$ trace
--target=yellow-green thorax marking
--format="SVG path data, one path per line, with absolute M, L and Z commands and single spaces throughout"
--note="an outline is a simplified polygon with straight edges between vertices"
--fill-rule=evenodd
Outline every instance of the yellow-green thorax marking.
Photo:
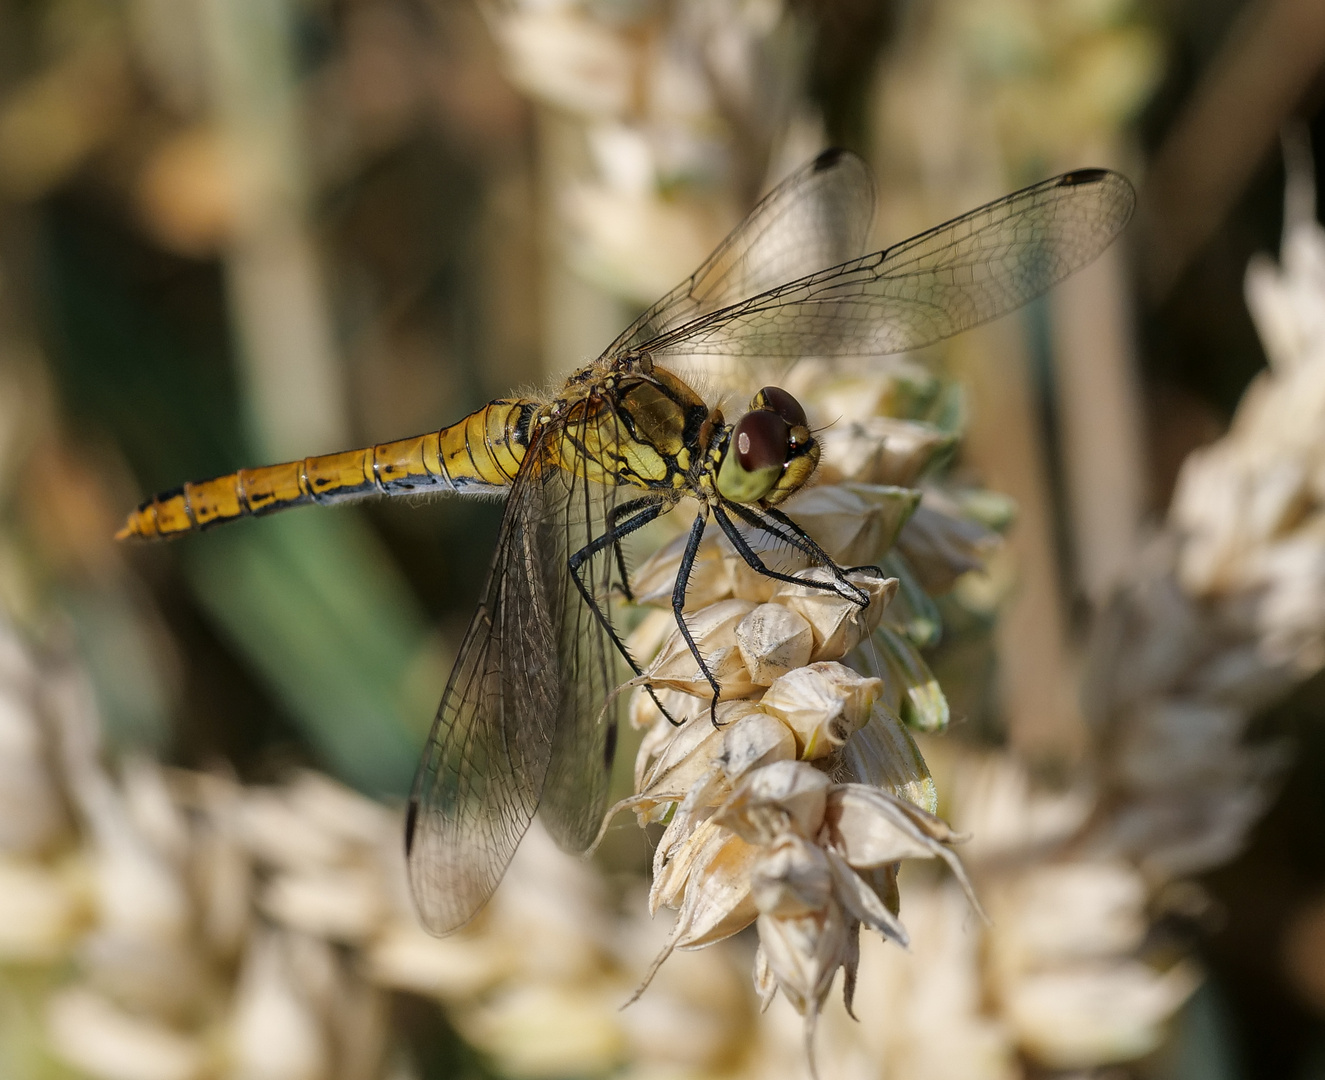
M 546 422 L 560 421 L 563 425 L 557 441 L 560 465 L 600 483 L 629 485 L 647 489 L 681 490 L 693 487 L 696 477 L 695 462 L 702 460 L 712 438 L 715 422 L 722 421 L 687 384 L 671 373 L 650 365 L 646 369 L 612 372 L 595 382 L 586 382 L 583 394 L 557 402 L 546 414 Z

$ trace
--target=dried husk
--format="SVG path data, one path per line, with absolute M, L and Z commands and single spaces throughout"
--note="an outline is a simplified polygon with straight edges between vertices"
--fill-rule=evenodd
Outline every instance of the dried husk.
M 665 858 L 670 854 L 671 846 L 687 836 L 693 825 L 723 803 L 738 782 L 747 774 L 774 762 L 796 760 L 796 744 L 791 732 L 778 718 L 747 703 L 747 709 L 728 726 L 723 726 L 721 744 L 705 744 L 718 752 L 708 758 L 708 766 L 695 783 L 691 785 L 677 804 L 658 848 L 658 857 Z
M 832 847 L 823 849 L 823 853 L 831 873 L 835 897 L 858 923 L 876 929 L 887 939 L 904 948 L 909 944 L 909 936 L 897 916 L 871 881 L 861 877 Z
M 854 929 L 837 903 L 830 901 L 821 911 L 799 918 L 782 918 L 761 914 L 757 921 L 761 947 L 768 967 L 782 992 L 797 1011 L 806 1018 L 806 1046 L 813 1072 L 813 1051 L 812 1044 L 815 1022 L 837 970 L 849 957 Z
M 809 622 L 790 607 L 781 603 L 765 603 L 753 609 L 736 627 L 736 638 L 742 659 L 754 684 L 767 686 L 790 671 L 808 663 L 814 650 L 815 634 Z
M 848 928 L 845 915 L 838 905 L 830 902 L 824 909 L 800 918 L 782 918 L 761 914 L 757 921 L 762 950 L 779 987 L 797 1011 L 804 1015 L 818 1012 L 846 951 Z
M 722 764 L 725 776 L 733 783 L 747 773 L 776 761 L 793 761 L 797 755 L 797 743 L 791 729 L 777 717 L 762 709 L 756 709 L 725 731 Z
M 749 873 L 753 900 L 760 914 L 781 918 L 805 916 L 819 911 L 827 905 L 833 893 L 833 875 L 827 856 L 819 846 L 792 832 L 787 832 L 763 848 Z
M 834 779 L 879 786 L 933 814 L 938 810 L 937 790 L 928 766 L 910 733 L 898 717 L 891 715 L 876 701 L 869 719 L 847 742 L 841 751 L 839 768 L 834 773 Z
M 754 845 L 770 844 L 789 829 L 806 838 L 816 836 L 822 823 L 830 781 L 823 773 L 801 761 L 784 761 L 774 763 L 747 774 L 724 803 L 714 813 L 713 822 L 736 833 Z
M 922 589 L 931 596 L 941 595 L 949 591 L 961 575 L 984 566 L 1001 541 L 997 533 L 965 514 L 938 489 L 926 489 L 924 499 L 900 531 L 896 544 L 898 551 L 910 564 Z
M 719 705 L 717 725 L 710 722 L 707 714 L 683 725 L 690 730 L 689 746 L 681 757 L 670 755 L 671 744 L 665 748 L 671 764 L 660 761 L 655 765 L 655 776 L 638 795 L 622 800 L 607 813 L 605 824 L 622 809 L 634 809 L 641 825 L 666 820 L 668 827 L 655 853 L 655 860 L 666 858 L 672 846 L 688 835 L 691 826 L 726 795 L 735 777 L 756 764 L 794 756 L 794 739 L 773 719 L 746 700 Z
M 716 530 L 710 529 L 705 533 L 692 566 L 687 585 L 686 600 L 687 609 L 697 609 L 732 596 L 731 578 L 726 559 L 727 554 L 721 545 Z M 688 537 L 682 534 L 660 547 L 637 566 L 631 576 L 632 593 L 637 604 L 667 607 L 669 611 L 676 577 Z
M 745 928 L 755 918 L 756 910 L 750 890 L 750 874 L 759 851 L 737 836 L 720 834 L 722 839 L 692 874 L 678 920 L 681 931 L 675 938 L 676 948 L 693 949 L 727 938 Z
M 783 583 L 773 592 L 773 600 L 802 616 L 811 625 L 813 636 L 812 661 L 839 659 L 870 635 L 879 624 L 886 608 L 897 591 L 897 579 L 857 571 L 847 575 L 848 581 L 869 596 L 869 606 L 863 609 L 854 602 L 815 586 Z M 794 575 L 799 580 L 826 584 L 832 582 L 832 574 L 818 567 L 803 570 Z
M 746 668 L 736 641 L 736 626 L 756 607 L 752 601 L 729 599 L 707 605 L 686 615 L 687 627 L 709 670 L 708 674 L 718 681 L 721 700 L 746 697 L 755 687 Z M 679 690 L 689 694 L 712 696 L 712 686 L 678 628 L 665 642 L 656 656 L 634 683 Z
M 757 848 L 710 820 L 699 825 L 655 874 L 650 893 L 651 914 L 661 906 L 680 908 L 667 948 L 695 948 L 738 932 L 752 921 L 756 913 L 750 891 L 750 869 L 759 853 Z
M 821 482 L 854 481 L 867 484 L 912 487 L 931 467 L 951 454 L 958 441 L 955 435 L 924 422 L 883 416 L 872 416 L 829 428 L 819 435 L 822 449 L 821 466 Z
M 831 788 L 825 803 L 824 842 L 854 868 L 869 869 L 891 866 L 903 858 L 937 858 L 943 861 L 966 893 L 969 903 L 982 919 L 987 919 L 961 862 L 948 845 L 964 841 L 967 837 L 952 830 L 943 820 L 908 801 L 866 785 L 848 784 Z
M 724 703 L 719 723 L 715 725 L 707 715 L 697 714 L 673 729 L 672 737 L 660 750 L 644 773 L 640 787 L 640 795 L 682 798 L 689 789 L 710 767 L 720 751 L 723 735 L 723 727 L 737 719 L 732 715 L 738 708 L 741 714 L 757 708 L 753 703 L 742 701 Z
M 691 873 L 696 865 L 703 865 L 714 851 L 725 841 L 726 836 L 716 823 L 710 818 L 693 825 L 682 834 L 670 838 L 665 832 L 663 840 L 655 851 L 654 869 L 649 896 L 649 914 L 654 916 L 660 907 L 680 908 Z
M 844 483 L 831 485 L 820 485 L 804 489 L 786 502 L 785 510 L 802 527 L 842 566 L 874 565 L 894 543 L 903 527 L 919 505 L 921 494 L 914 489 L 880 484 Z
M 760 703 L 762 709 L 782 719 L 796 737 L 799 757 L 806 761 L 822 758 L 842 747 L 850 737 L 865 724 L 884 687 L 881 680 L 861 675 L 837 662 L 822 662 L 799 668 L 778 679 L 767 689 Z
M 707 671 L 703 670 L 678 635 L 678 647 L 671 649 L 637 679 L 637 684 L 674 689 L 697 696 L 707 692 L 711 698 L 714 692 L 707 676 L 713 676 L 718 686 L 717 700 L 726 701 L 747 696 L 757 688 L 751 679 L 736 644 L 709 649 L 701 649 Z
M 889 865 L 903 859 L 933 857 L 946 849 L 942 845 L 962 840 L 942 820 L 895 796 L 863 785 L 849 784 L 833 787 L 825 804 L 825 821 L 828 842 L 851 866 L 862 869 Z

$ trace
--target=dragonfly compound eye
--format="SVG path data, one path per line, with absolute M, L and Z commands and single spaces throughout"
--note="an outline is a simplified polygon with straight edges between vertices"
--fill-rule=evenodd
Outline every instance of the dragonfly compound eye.
M 768 410 L 782 417 L 790 427 L 808 427 L 808 421 L 804 409 L 797 399 L 780 387 L 766 386 L 757 393 L 751 403 L 752 410 Z
M 778 482 L 788 458 L 791 445 L 789 425 L 779 414 L 767 410 L 756 410 L 745 414 L 733 429 L 718 475 L 718 489 L 723 496 L 737 503 L 753 503 L 763 498 Z

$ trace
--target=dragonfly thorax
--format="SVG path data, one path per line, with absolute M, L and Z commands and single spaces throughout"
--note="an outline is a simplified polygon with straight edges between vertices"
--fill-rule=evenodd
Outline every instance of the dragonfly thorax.
M 679 490 L 693 487 L 713 437 L 716 416 L 697 393 L 676 375 L 650 365 L 647 370 L 613 370 L 584 385 L 580 397 L 563 401 L 561 461 L 599 483 Z

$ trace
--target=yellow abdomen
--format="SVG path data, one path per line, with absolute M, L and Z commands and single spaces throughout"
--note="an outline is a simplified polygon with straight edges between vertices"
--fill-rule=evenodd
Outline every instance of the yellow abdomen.
M 312 503 L 327 504 L 379 494 L 396 495 L 434 490 L 468 494 L 499 494 L 513 481 L 529 445 L 531 427 L 540 405 L 535 400 L 495 400 L 450 427 L 408 439 L 281 464 L 243 470 L 158 495 L 131 513 L 116 538 L 166 538 L 203 529 L 225 521 Z

